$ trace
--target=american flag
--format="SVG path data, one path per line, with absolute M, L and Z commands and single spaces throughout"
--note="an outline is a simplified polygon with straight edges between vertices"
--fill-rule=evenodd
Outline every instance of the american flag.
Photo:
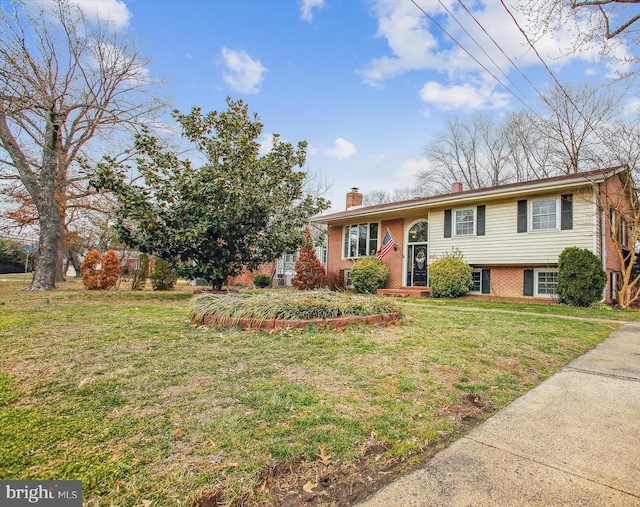
M 389 230 L 387 229 L 386 233 L 381 246 L 376 255 L 377 259 L 381 260 L 392 248 L 396 247 L 396 243 L 393 239 L 391 235 Z

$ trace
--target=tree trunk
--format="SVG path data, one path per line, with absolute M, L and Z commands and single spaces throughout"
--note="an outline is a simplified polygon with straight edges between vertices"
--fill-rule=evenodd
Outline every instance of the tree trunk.
M 32 282 L 28 290 L 55 290 L 56 273 L 58 264 L 58 253 L 60 241 L 60 227 L 61 219 L 52 184 L 48 193 L 46 186 L 41 194 L 43 198 L 37 205 L 38 209 L 40 230 L 38 252 L 38 260 Z

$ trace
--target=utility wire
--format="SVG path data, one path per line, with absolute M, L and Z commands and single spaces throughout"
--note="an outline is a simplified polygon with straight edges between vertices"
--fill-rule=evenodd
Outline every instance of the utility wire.
M 508 81 L 510 81 L 515 88 L 523 97 L 527 97 L 524 93 L 517 85 L 491 56 L 474 37 L 467 29 L 447 7 L 442 0 L 438 0 L 438 1 L 442 7 L 464 32 L 476 45 L 502 74 Z M 458 0 L 459 3 L 485 33 L 485 34 L 491 38 L 488 34 L 467 8 L 462 4 L 461 0 Z M 496 42 L 492 39 L 491 39 L 498 48 L 509 61 L 514 65 L 513 63 Z M 535 114 L 531 107 L 527 107 Z
M 535 115 L 540 116 L 507 86 L 493 73 L 474 56 L 465 48 L 450 34 L 431 16 L 419 5 L 417 4 L 415 0 L 411 0 L 412 3 L 435 25 L 455 43 L 459 47 L 495 80 L 506 90 Z
M 606 144 L 604 140 L 599 133 L 587 118 L 583 114 L 579 107 L 578 107 L 541 56 L 530 39 L 520 25 L 513 14 L 505 4 L 504 0 L 500 0 L 501 3 L 506 11 L 510 16 L 516 26 L 524 37 L 528 44 L 533 50 L 536 55 L 565 97 L 574 108 L 585 123 L 593 132 L 603 144 Z M 553 107 L 545 97 L 542 94 L 541 97 L 549 107 L 553 109 Z
M 462 7 L 498 49 L 507 59 L 523 78 L 527 82 L 540 98 L 544 98 L 542 94 L 537 88 L 521 70 L 518 66 L 487 31 L 477 19 L 474 15 L 464 4 L 461 0 L 457 0 Z

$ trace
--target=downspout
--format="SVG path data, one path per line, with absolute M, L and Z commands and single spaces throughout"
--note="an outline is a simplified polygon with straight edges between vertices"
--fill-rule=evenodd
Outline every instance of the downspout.
M 604 287 L 603 292 L 603 296 L 601 302 L 605 302 L 607 293 L 607 288 L 611 281 L 606 269 L 606 248 L 605 217 L 605 213 L 603 208 L 600 212 L 600 229 L 601 241 L 602 263 L 602 267 L 606 275 L 607 280 Z

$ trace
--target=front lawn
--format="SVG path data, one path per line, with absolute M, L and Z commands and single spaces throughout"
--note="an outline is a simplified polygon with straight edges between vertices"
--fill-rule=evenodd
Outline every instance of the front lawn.
M 0 479 L 82 479 L 86 506 L 167 506 L 214 505 L 219 501 L 232 505 L 347 505 L 428 457 L 470 427 L 519 396 L 604 339 L 637 313 L 606 312 L 609 318 L 622 319 L 618 323 L 485 311 L 452 311 L 447 304 L 400 304 L 405 317 L 400 324 L 389 327 L 350 326 L 336 330 L 285 330 L 265 332 L 213 329 L 191 324 L 188 313 L 190 289 L 170 293 L 138 292 L 85 292 L 76 281 L 53 293 L 20 292 L 21 282 L 0 282 Z

